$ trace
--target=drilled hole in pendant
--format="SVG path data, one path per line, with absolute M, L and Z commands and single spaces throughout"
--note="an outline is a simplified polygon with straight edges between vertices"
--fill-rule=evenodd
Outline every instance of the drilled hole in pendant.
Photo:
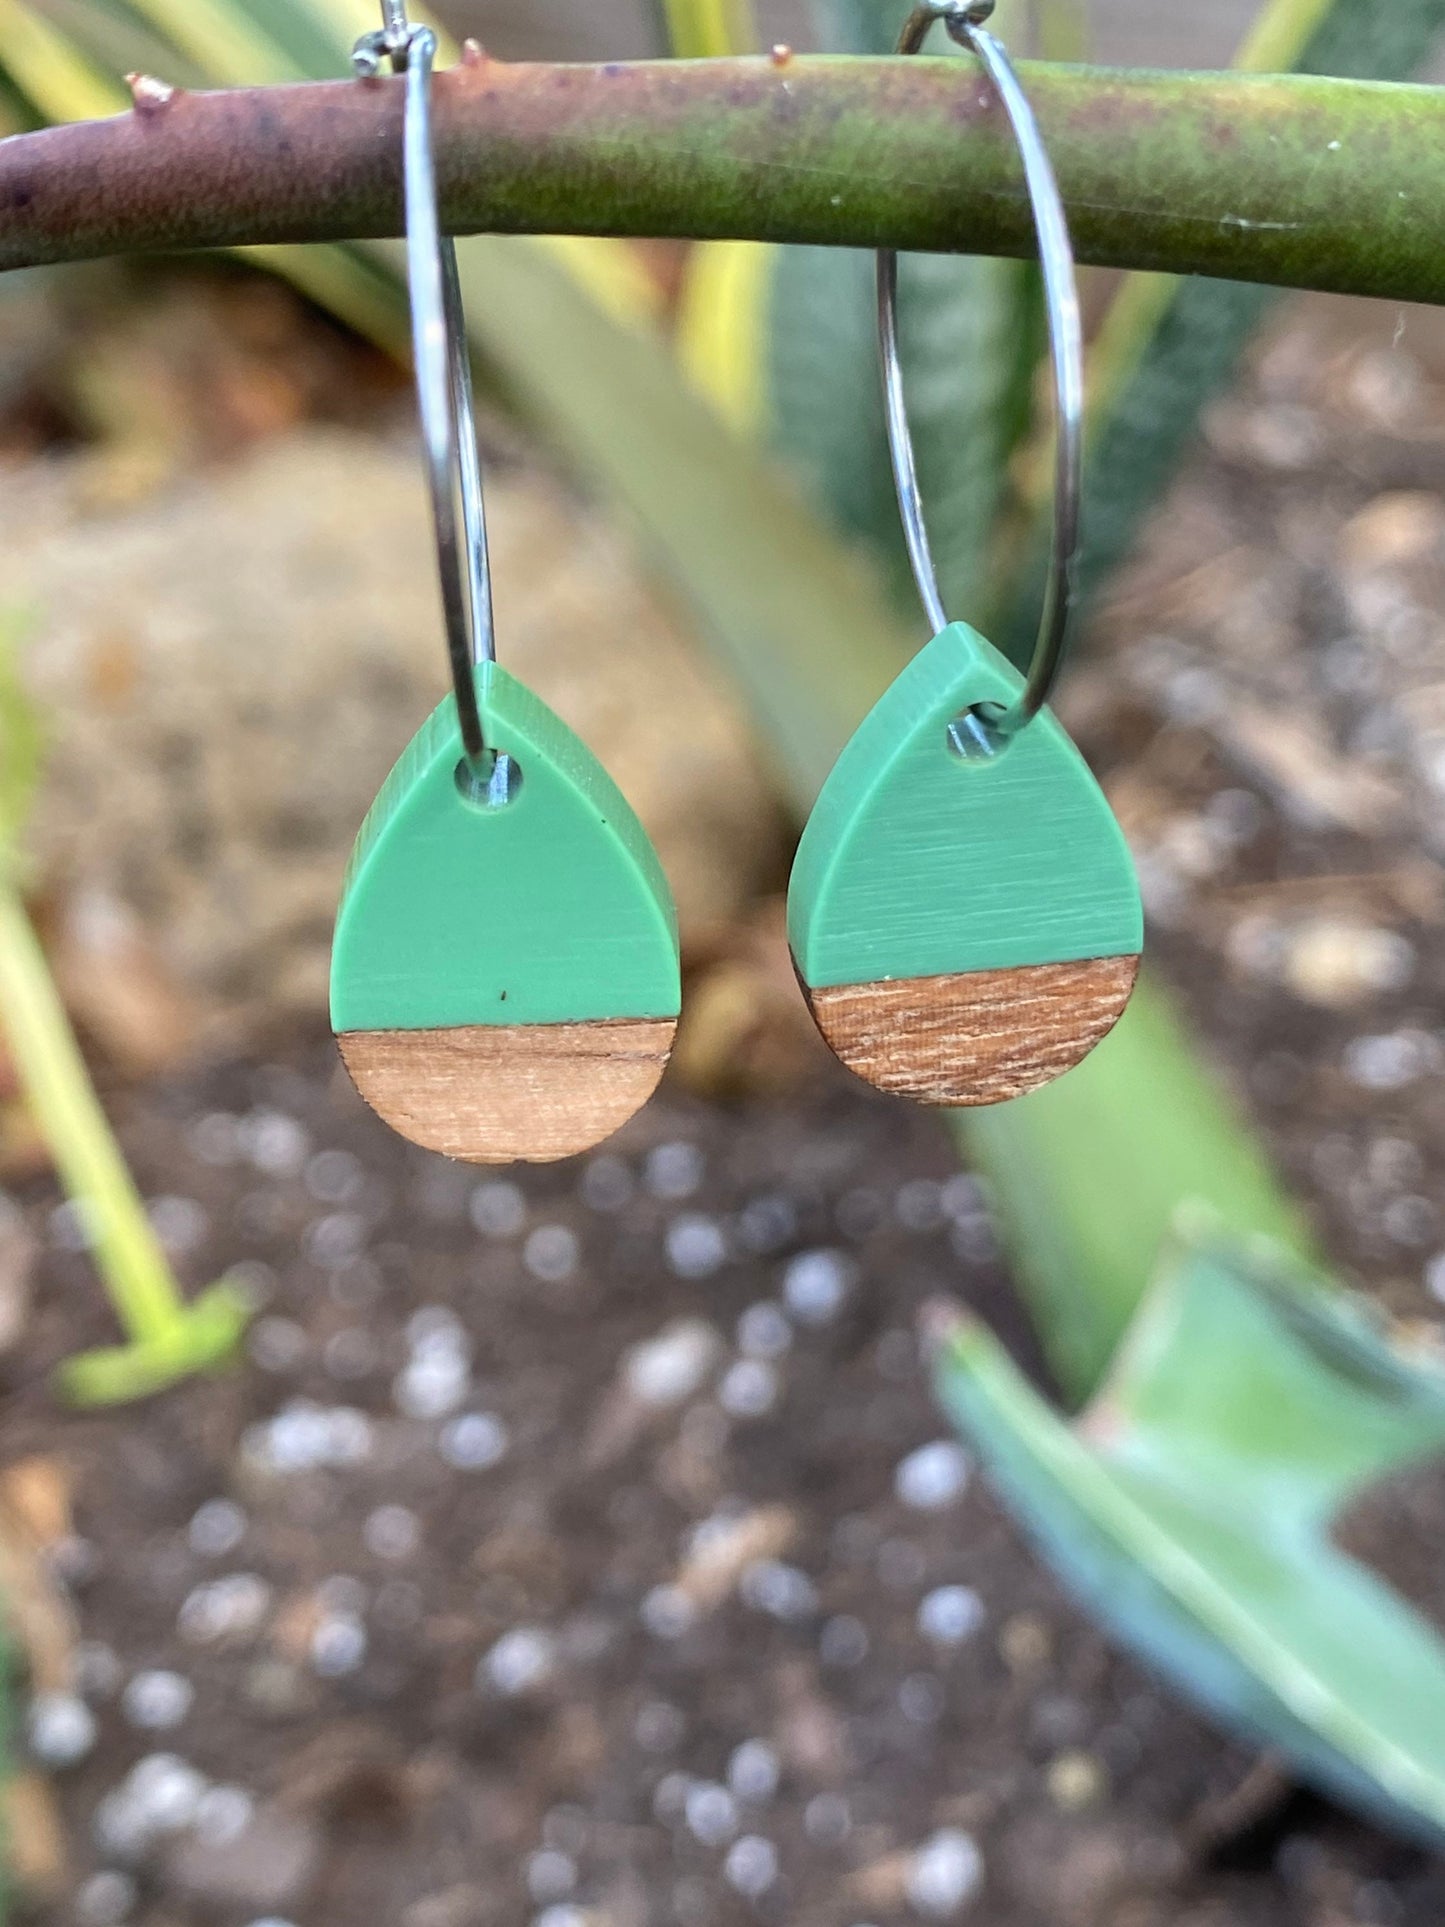
M 473 763 L 464 758 L 455 766 L 454 779 L 458 793 L 469 806 L 482 810 L 502 809 L 515 800 L 522 786 L 522 773 L 519 763 L 509 755 L 486 750 Z
M 961 712 L 946 725 L 946 739 L 950 752 L 961 761 L 972 763 L 986 762 L 996 757 L 1006 748 L 1009 738 L 997 727 L 997 720 L 1003 713 L 1001 705 L 979 704 Z

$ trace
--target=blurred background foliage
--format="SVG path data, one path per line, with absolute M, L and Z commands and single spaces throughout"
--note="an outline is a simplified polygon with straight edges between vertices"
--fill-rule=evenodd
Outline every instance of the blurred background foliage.
M 989 1177 L 1043 1351 L 1078 1421 L 1065 1425 L 1026 1388 L 983 1333 L 942 1321 L 939 1388 L 1053 1561 L 1131 1641 L 1224 1719 L 1279 1746 L 1322 1783 L 1429 1834 L 1445 1830 L 1445 1720 L 1423 1718 L 1445 1674 L 1445 1654 L 1421 1620 L 1330 1547 L 1329 1521 L 1357 1483 L 1409 1463 L 1442 1441 L 1439 1368 L 1371 1322 L 1334 1287 L 1245 1121 L 1215 1088 L 1157 986 L 1149 986 L 1113 1039 L 1061 1085 L 1001 1111 L 955 1121 L 965 1155 Z M 894 510 L 875 379 L 870 260 L 847 252 L 727 243 L 659 255 L 618 242 L 480 237 L 462 247 L 464 289 L 481 372 L 632 526 L 745 696 L 794 811 L 805 811 L 839 746 L 919 635 Z M 1037 587 L 1049 425 L 1038 408 L 1041 332 L 1036 269 L 1025 263 L 912 257 L 903 265 L 903 345 L 922 474 L 949 606 L 1014 648 L 1027 648 Z M 375 23 L 365 0 L 0 0 L 0 48 L 9 129 L 124 110 L 127 69 L 212 87 L 345 73 L 352 39 Z M 1096 593 L 1120 564 L 1274 295 L 1228 284 L 1091 276 L 1091 442 L 1085 582 Z M 1258 13 L 1240 6 L 1239 64 L 1389 78 L 1415 71 L 1445 24 L 1445 0 L 1273 0 Z M 253 258 L 382 348 L 402 351 L 406 306 L 395 244 L 253 250 Z M 664 0 L 644 22 L 682 56 L 748 51 L 777 29 L 740 0 Z M 997 23 L 1011 43 L 1067 58 L 1090 50 L 1088 23 L 1071 0 L 1008 0 Z M 824 0 L 802 25 L 829 49 L 877 53 L 893 46 L 900 9 L 881 0 Z M 4 816 L 13 823 L 31 735 L 0 682 L 0 725 L 8 730 Z

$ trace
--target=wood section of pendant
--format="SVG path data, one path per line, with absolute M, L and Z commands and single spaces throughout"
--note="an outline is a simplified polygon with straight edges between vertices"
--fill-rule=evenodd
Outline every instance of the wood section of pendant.
M 1074 1067 L 1107 1035 L 1128 1003 L 1141 959 L 1134 955 L 806 990 L 808 1004 L 824 1040 L 845 1065 L 874 1086 L 933 1105 L 965 1107 L 989 1105 L 1026 1094 Z
M 1073 1067 L 1106 1035 L 1127 1005 L 1137 973 L 1143 933 L 1137 881 L 1125 839 L 1088 766 L 1047 710 L 1007 739 L 988 732 L 987 717 L 1015 703 L 1023 685 L 1017 671 L 979 635 L 955 623 L 919 652 L 860 725 L 828 777 L 800 841 L 789 889 L 789 935 L 795 966 L 822 1035 L 845 1064 L 881 1088 L 943 1106 L 987 1105 L 1025 1094 Z
M 392 771 L 358 837 L 338 916 L 332 954 L 331 1013 L 343 1058 L 362 1097 L 398 1132 L 426 1148 L 471 1162 L 549 1161 L 588 1149 L 622 1125 L 650 1097 L 668 1061 L 681 1000 L 676 917 L 658 858 L 632 811 L 586 746 L 522 685 L 491 663 L 476 671 L 485 740 L 498 761 L 485 784 L 464 780 L 454 706 L 449 699 L 434 712 Z
M 338 1035 L 340 1052 L 359 1093 L 384 1120 L 410 1141 L 458 1160 L 487 1164 L 522 1160 L 547 1162 L 585 1151 L 625 1123 L 652 1095 L 668 1062 L 676 1026 L 671 1020 L 623 1020 L 520 1026 L 467 1026 L 422 1030 L 357 1031 Z

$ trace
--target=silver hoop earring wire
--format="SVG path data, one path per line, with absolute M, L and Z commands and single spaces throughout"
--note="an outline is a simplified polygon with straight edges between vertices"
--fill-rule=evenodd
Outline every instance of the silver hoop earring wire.
M 1032 110 L 1007 52 L 982 25 L 994 11 L 994 0 L 925 0 L 908 18 L 898 42 L 899 55 L 918 53 L 931 26 L 940 21 L 953 39 L 978 57 L 1007 115 L 1021 155 L 1037 232 L 1050 342 L 1056 422 L 1053 535 L 1042 616 L 1023 691 L 1010 709 L 988 719 L 992 732 L 1007 737 L 1024 727 L 1043 707 L 1056 680 L 1063 655 L 1073 599 L 1073 576 L 1078 547 L 1082 485 L 1084 392 L 1082 334 L 1073 251 L 1055 175 Z M 876 257 L 878 334 L 889 445 L 900 512 L 913 575 L 934 633 L 948 625 L 930 548 L 907 417 L 898 344 L 896 251 L 879 249 Z
M 485 741 L 474 681 L 474 668 L 495 658 L 493 615 L 481 473 L 464 314 L 453 239 L 441 232 L 436 180 L 431 97 L 437 42 L 432 29 L 408 23 L 403 0 L 383 0 L 383 28 L 358 40 L 352 62 L 360 75 L 374 77 L 384 57 L 405 77 L 404 160 L 406 242 L 415 371 L 426 470 L 433 514 L 449 662 L 465 760 L 475 775 L 485 783 Z

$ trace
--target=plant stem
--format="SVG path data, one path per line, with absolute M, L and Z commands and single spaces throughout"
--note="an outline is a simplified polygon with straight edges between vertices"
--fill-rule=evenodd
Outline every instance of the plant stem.
M 989 93 L 962 60 L 799 58 L 517 66 L 477 57 L 438 81 L 438 161 L 445 222 L 457 231 L 676 235 L 1029 254 L 1034 240 L 1015 150 Z M 1137 73 L 1025 63 L 1023 71 L 1063 187 L 1081 260 L 1422 301 L 1445 302 L 1445 97 L 1440 90 L 1294 76 Z M 396 235 L 400 225 L 400 83 L 385 79 L 143 98 L 143 112 L 19 135 L 0 143 L 0 268 L 135 251 Z
M 34 1113 L 69 1192 L 83 1213 L 92 1252 L 129 1336 L 141 1340 L 159 1338 L 174 1326 L 185 1310 L 167 1262 L 93 1088 L 31 923 L 12 885 L 0 879 L 0 1009 L 6 1039 Z

